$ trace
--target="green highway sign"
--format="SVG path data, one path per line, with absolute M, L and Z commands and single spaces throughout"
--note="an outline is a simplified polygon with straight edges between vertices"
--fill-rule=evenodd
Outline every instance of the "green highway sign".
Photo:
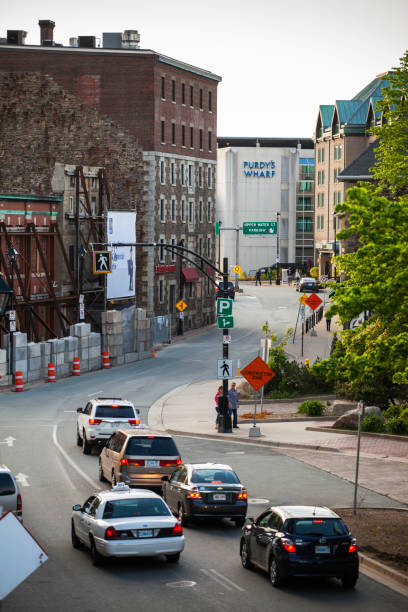
M 218 317 L 217 322 L 218 320 L 218 328 L 220 329 L 224 329 L 233 328 L 234 326 L 234 320 L 233 316 L 223 316 L 223 315 Z
M 243 235 L 254 234 L 262 234 L 277 235 L 277 223 L 278 222 L 274 221 L 266 222 L 243 222 Z
M 232 312 L 233 300 L 228 298 L 218 298 L 217 301 L 217 316 L 225 315 L 227 316 L 232 315 Z

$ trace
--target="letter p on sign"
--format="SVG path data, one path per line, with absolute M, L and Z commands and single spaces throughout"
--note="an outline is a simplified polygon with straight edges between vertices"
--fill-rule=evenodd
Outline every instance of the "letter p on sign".
M 219 298 L 217 301 L 217 315 L 220 316 L 227 316 L 232 314 L 232 308 L 233 300 L 226 298 Z

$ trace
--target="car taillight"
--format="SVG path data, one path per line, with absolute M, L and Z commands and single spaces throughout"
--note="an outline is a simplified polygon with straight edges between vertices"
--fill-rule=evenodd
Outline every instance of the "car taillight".
M 350 544 L 348 550 L 349 554 L 350 553 L 356 552 L 357 548 L 357 545 L 355 544 Z
M 128 465 L 143 466 L 145 465 L 145 461 L 143 460 L 136 460 L 132 459 L 122 458 L 120 461 L 120 465 Z
M 179 465 L 183 464 L 182 463 L 182 460 L 181 459 L 177 459 L 177 460 L 176 464 Z
M 290 539 L 286 538 L 282 538 L 281 540 L 283 548 L 288 552 L 291 553 L 295 553 L 296 551 L 296 549 L 293 543 Z
M 113 526 L 109 526 L 105 531 L 104 539 L 107 540 L 119 539 L 120 537 L 118 533 L 114 527 Z
M 22 501 L 21 494 L 18 494 L 17 497 L 17 503 L 16 510 L 17 512 L 21 512 L 22 510 Z
M 89 419 L 89 424 L 92 425 L 97 425 L 101 423 L 103 419 L 99 419 L 91 418 L 93 419 Z
M 160 466 L 163 467 L 175 466 L 178 465 L 178 461 L 180 460 L 160 460 Z
M 172 535 L 175 536 L 181 536 L 183 533 L 182 527 L 180 523 L 176 523 L 174 527 L 173 526 Z
M 243 489 L 238 495 L 238 499 L 247 499 L 247 493 L 245 489 Z
M 201 495 L 199 491 L 198 490 L 194 490 L 188 494 L 188 497 L 193 499 L 197 499 L 201 498 Z
M 138 425 L 140 424 L 140 420 L 133 419 L 129 419 L 131 420 L 128 420 L 129 424 L 133 426 Z

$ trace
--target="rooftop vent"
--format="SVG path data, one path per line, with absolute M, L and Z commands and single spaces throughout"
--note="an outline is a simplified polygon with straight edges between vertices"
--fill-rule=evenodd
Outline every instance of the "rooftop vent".
M 140 35 L 138 31 L 136 30 L 125 30 L 122 35 L 122 47 L 125 48 L 136 49 L 140 48 Z
M 78 36 L 78 46 L 82 48 L 95 48 L 96 46 L 96 37 L 94 36 Z
M 27 35 L 27 32 L 23 30 L 7 30 L 7 44 L 14 45 L 24 45 L 25 43 L 25 39 Z
M 122 48 L 122 33 L 120 32 L 118 33 L 103 33 L 103 48 L 118 49 Z
M 55 25 L 55 22 L 51 20 L 39 20 L 38 25 L 39 23 L 40 29 L 40 44 L 47 46 L 53 46 L 53 33 Z M 50 43 L 51 40 L 51 45 Z

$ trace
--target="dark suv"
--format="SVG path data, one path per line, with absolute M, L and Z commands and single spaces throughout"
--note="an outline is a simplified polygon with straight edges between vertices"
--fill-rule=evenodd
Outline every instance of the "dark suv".
M 279 588 L 289 576 L 323 576 L 340 578 L 344 588 L 352 588 L 356 584 L 359 574 L 359 563 L 356 542 L 339 516 L 328 508 L 309 506 L 280 506 L 267 509 L 261 515 L 244 525 L 240 545 L 240 554 L 243 567 L 248 569 L 255 565 L 268 572 L 272 585 Z
M 224 285 L 223 281 L 220 281 L 216 289 L 216 298 L 222 297 L 226 297 L 233 300 L 235 299 L 235 287 L 233 283 L 232 282 L 228 282 L 227 287 L 225 292 L 224 289 Z

